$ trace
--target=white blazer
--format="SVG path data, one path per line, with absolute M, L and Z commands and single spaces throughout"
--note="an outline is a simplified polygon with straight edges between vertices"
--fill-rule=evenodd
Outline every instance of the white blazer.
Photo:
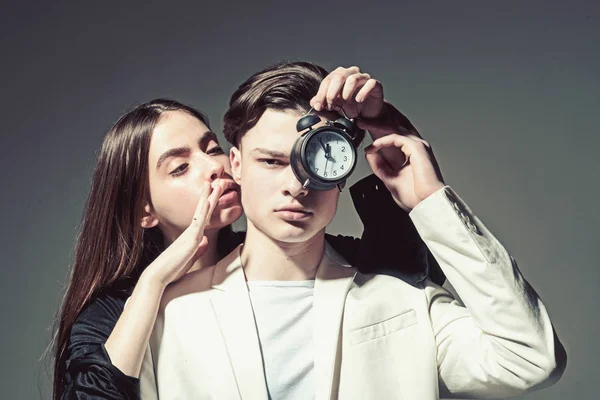
M 316 276 L 314 299 L 314 362 L 317 393 L 307 393 L 306 399 L 388 399 L 425 400 L 443 397 L 474 398 L 494 398 L 515 395 L 550 385 L 562 375 L 566 361 L 564 350 L 555 335 L 544 305 L 519 271 L 513 259 L 452 190 L 447 186 L 419 204 L 410 214 L 415 226 L 464 303 L 459 303 L 448 291 L 428 280 L 415 285 L 391 276 L 361 274 L 327 245 Z M 242 265 L 238 248 L 215 266 L 194 272 L 169 287 L 165 293 L 143 363 L 140 380 L 142 399 L 243 399 L 260 400 L 268 398 L 258 337 Z

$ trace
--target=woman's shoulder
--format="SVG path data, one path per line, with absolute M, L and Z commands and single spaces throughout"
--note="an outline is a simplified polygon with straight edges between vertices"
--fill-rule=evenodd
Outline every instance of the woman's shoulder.
M 118 393 L 118 398 L 139 398 L 139 379 L 125 375 L 116 367 L 112 363 L 104 345 L 111 333 L 123 311 L 126 301 L 130 296 L 137 281 L 135 278 L 123 278 L 99 290 L 84 308 L 72 326 L 64 359 L 66 381 L 65 398 L 69 398 L 89 395 L 92 393 L 103 398 L 113 398 Z
M 75 321 L 71 329 L 70 340 L 70 346 L 75 346 L 85 343 L 104 343 L 112 331 L 123 311 L 126 302 L 132 292 L 136 282 L 134 278 L 123 278 L 100 290 L 92 298 L 79 315 Z

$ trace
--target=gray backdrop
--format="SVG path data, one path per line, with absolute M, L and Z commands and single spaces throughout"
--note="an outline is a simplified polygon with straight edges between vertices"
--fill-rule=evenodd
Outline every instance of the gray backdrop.
M 523 272 L 544 299 L 569 356 L 567 371 L 559 384 L 523 399 L 593 399 L 600 370 L 597 303 L 599 246 L 598 177 L 600 170 L 596 155 L 599 143 L 597 124 L 600 87 L 600 6 L 595 1 L 496 1 L 387 2 L 350 0 L 343 2 L 221 2 L 217 4 L 162 2 L 128 3 L 80 2 L 4 4 L 0 13 L 0 80 L 2 207 L 2 309 L 2 399 L 50 398 L 46 364 L 38 360 L 50 338 L 49 328 L 66 280 L 72 246 L 87 193 L 95 154 L 108 127 L 129 105 L 166 95 L 200 107 L 210 115 L 217 132 L 230 94 L 250 74 L 279 59 L 311 60 L 329 68 L 357 64 L 384 83 L 387 98 L 404 110 L 434 147 L 446 179 L 516 257 Z M 330 233 L 358 234 L 362 231 L 346 190 Z M 368 166 L 362 159 L 353 181 L 368 174 Z

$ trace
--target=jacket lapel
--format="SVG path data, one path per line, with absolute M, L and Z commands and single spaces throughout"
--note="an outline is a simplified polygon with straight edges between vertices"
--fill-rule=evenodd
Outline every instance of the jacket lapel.
M 235 378 L 240 397 L 244 399 L 268 399 L 261 351 L 254 316 L 249 296 L 245 277 L 240 257 L 240 251 L 238 246 L 238 250 L 232 252 L 216 265 L 212 286 L 214 290 L 211 300 L 215 314 L 221 330 Z
M 315 348 L 315 374 L 316 380 L 315 391 L 317 400 L 327 400 L 337 397 L 337 385 L 339 371 L 340 355 L 338 348 L 346 296 L 350 288 L 357 270 L 351 266 L 326 243 L 324 255 L 317 272 L 315 286 L 313 311 L 315 316 L 314 340 Z

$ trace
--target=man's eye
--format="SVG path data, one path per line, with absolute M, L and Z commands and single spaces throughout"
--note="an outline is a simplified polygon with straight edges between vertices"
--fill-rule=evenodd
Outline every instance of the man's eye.
M 172 176 L 178 176 L 183 174 L 186 172 L 189 165 L 188 163 L 183 163 L 169 173 Z
M 281 160 L 268 158 L 263 158 L 265 159 L 260 159 L 258 160 L 259 162 L 264 164 L 269 167 L 280 166 L 284 165 L 284 164 Z
M 223 151 L 222 147 L 217 145 L 213 147 L 207 151 L 207 154 L 212 155 L 224 154 L 224 149 Z

